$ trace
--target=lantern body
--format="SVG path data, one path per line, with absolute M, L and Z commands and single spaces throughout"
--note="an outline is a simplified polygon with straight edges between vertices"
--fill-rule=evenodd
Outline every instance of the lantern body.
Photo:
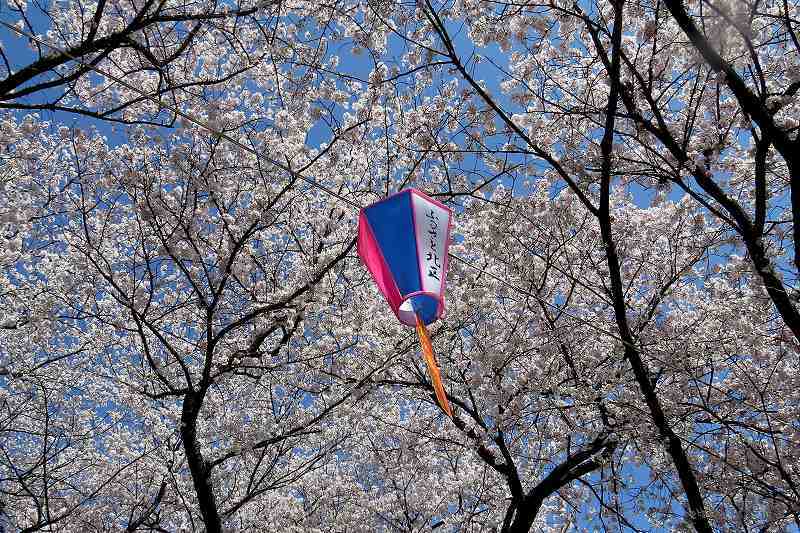
M 412 326 L 416 324 L 415 314 L 427 325 L 438 319 L 444 311 L 444 291 L 452 213 L 449 208 L 414 189 L 406 189 L 362 209 L 359 215 L 358 254 L 370 273 L 398 319 L 405 324 Z

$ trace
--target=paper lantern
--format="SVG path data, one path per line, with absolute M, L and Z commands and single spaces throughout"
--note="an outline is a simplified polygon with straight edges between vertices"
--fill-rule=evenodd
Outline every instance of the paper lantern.
M 359 218 L 358 253 L 396 316 L 404 325 L 415 326 L 417 315 L 426 326 L 440 318 L 444 310 L 445 277 L 447 270 L 447 254 L 450 236 L 451 210 L 441 203 L 414 189 L 406 189 L 377 202 L 361 210 Z
M 452 418 L 452 413 L 441 380 L 429 337 L 425 327 L 440 318 L 444 310 L 444 294 L 452 212 L 449 208 L 414 189 L 406 189 L 362 209 L 359 216 L 358 253 L 394 313 L 403 324 L 416 327 L 422 349 L 439 405 Z

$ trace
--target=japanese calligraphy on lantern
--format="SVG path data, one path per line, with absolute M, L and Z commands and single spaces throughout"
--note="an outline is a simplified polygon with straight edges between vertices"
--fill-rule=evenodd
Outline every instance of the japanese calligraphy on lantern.
M 446 209 L 417 195 L 412 195 L 417 246 L 422 290 L 426 292 L 439 293 L 442 287 L 442 282 L 444 278 L 445 256 L 445 245 L 448 235 L 449 214 Z

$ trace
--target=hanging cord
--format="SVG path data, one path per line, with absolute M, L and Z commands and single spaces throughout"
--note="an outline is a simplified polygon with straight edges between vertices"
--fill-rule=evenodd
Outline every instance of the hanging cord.
M 100 67 L 90 64 L 62 49 L 12 25 L 0 20 L 0 24 L 19 35 L 53 50 L 71 59 L 80 65 L 116 82 L 129 90 L 184 119 L 195 124 L 260 159 L 286 172 L 293 178 L 298 179 L 356 209 L 361 210 L 363 206 L 317 181 L 294 170 L 287 165 L 273 159 L 236 139 L 225 132 L 217 130 L 203 120 L 172 105 L 151 94 L 149 94 Z M 498 276 L 454 254 L 449 252 L 448 256 L 456 261 L 485 275 L 520 294 L 531 297 L 576 321 L 598 332 L 613 338 L 620 342 L 625 343 L 619 336 L 586 320 L 567 312 L 556 305 L 544 300 L 539 296 L 509 283 Z

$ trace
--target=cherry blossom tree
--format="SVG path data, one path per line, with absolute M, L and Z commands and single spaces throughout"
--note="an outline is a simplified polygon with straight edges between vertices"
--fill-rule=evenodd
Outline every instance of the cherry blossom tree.
M 608 270 L 606 287 L 624 357 L 629 362 L 650 421 L 666 448 L 685 499 L 686 516 L 698 531 L 712 530 L 698 472 L 686 448 L 709 429 L 693 429 L 682 435 L 674 431 L 682 417 L 670 420 L 657 384 L 662 372 L 653 370 L 647 351 L 631 324 L 626 274 L 612 220 L 620 216 L 610 199 L 616 181 L 635 190 L 654 190 L 654 202 L 663 202 L 674 186 L 728 226 L 732 234 L 731 246 L 740 246 L 780 318 L 771 327 L 780 331 L 774 341 L 780 347 L 767 366 L 776 370 L 794 349 L 791 339 L 796 312 L 791 296 L 795 273 L 788 280 L 775 270 L 785 267 L 794 247 L 780 224 L 791 224 L 787 186 L 794 168 L 792 146 L 797 137 L 791 109 L 798 86 L 792 74 L 798 63 L 792 5 L 761 6 L 669 3 L 665 6 L 635 3 L 562 4 L 463 2 L 435 4 L 426 1 L 386 21 L 414 50 L 401 58 L 412 68 L 424 68 L 447 81 L 455 75 L 472 103 L 467 114 L 449 117 L 465 128 L 467 148 L 480 150 L 502 174 L 517 170 L 528 157 L 537 162 L 534 171 L 557 188 L 566 186 L 599 225 Z M 734 432 L 749 454 L 753 449 L 752 440 L 766 441 L 773 471 L 792 495 L 794 482 L 783 463 L 781 443 L 767 423 L 755 432 L 749 422 Z M 768 522 L 795 515 L 794 497 L 775 496 L 771 491 L 765 496 L 770 505 Z M 710 386 L 718 376 L 714 364 L 707 364 L 702 374 Z M 740 400 L 753 396 L 736 384 L 727 393 Z M 768 182 L 766 160 L 773 144 L 777 153 Z M 728 431 L 737 424 L 717 415 L 711 419 Z M 499 76 L 496 93 L 479 76 Z M 717 94 L 703 88 L 703 79 L 716 78 Z M 761 144 L 752 150 L 758 157 L 747 166 L 746 145 Z M 768 411 L 759 407 L 757 418 L 768 423 Z M 726 460 L 726 464 L 746 474 L 750 469 Z M 732 36 L 721 36 L 732 23 L 738 32 Z M 765 228 L 768 209 L 777 217 Z M 741 502 L 729 502 L 741 514 Z M 772 386 L 771 378 L 756 388 Z M 714 166 L 721 157 L 728 166 Z M 746 214 L 753 201 L 754 217 Z M 769 394 L 771 401 L 778 401 L 779 394 Z M 688 385 L 696 376 L 680 380 Z M 686 170 L 694 184 L 684 179 Z
M 9 526 L 24 529 L 208 529 L 249 527 L 263 519 L 263 494 L 289 489 L 296 480 L 329 462 L 349 431 L 326 418 L 333 410 L 364 398 L 363 386 L 334 383 L 317 370 L 338 354 L 354 350 L 353 336 L 331 316 L 348 298 L 340 280 L 356 265 L 351 252 L 355 243 L 338 202 L 298 186 L 298 177 L 316 164 L 333 169 L 334 144 L 352 155 L 367 148 L 363 118 L 337 116 L 342 104 L 362 98 L 354 88 L 333 94 L 326 79 L 297 77 L 293 62 L 312 60 L 317 46 L 324 46 L 324 25 L 305 45 L 291 42 L 307 22 L 307 6 L 300 6 L 280 22 L 274 5 L 257 6 L 117 5 L 69 5 L 52 15 L 47 36 L 31 35 L 38 56 L 19 71 L 8 63 L 4 89 L 8 109 L 65 111 L 128 125 L 112 143 L 97 131 L 102 122 L 78 128 L 43 120 L 39 115 L 5 115 L 3 125 L 4 200 L 3 361 L 9 439 L 4 447 L 4 515 Z M 242 141 L 283 162 L 275 166 L 221 139 L 224 130 L 240 132 Z M 314 116 L 329 135 L 326 148 L 305 143 Z M 37 6 L 15 4 L 23 30 L 33 33 Z M 358 158 L 338 162 L 340 169 L 362 174 L 369 163 Z M 203 120 L 177 123 L 178 109 Z M 30 98 L 48 99 L 59 90 L 53 102 L 29 104 Z M 93 75 L 92 67 L 107 74 L 103 80 Z M 144 129 L 160 123 L 173 129 Z
M 800 525 L 797 365 L 795 195 L 798 69 L 794 3 L 641 2 L 410 2 L 111 3 L 9 3 L 3 8 L 0 115 L 0 327 L 0 488 L 3 526 L 23 530 L 501 531 L 632 530 L 764 531 Z M 357 208 L 412 185 L 449 204 L 456 213 L 446 315 L 431 331 L 455 418 L 440 413 L 411 331 L 396 323 L 354 253 Z M 31 54 L 11 54 L 10 40 L 27 41 Z
M 4 80 L 0 89 L 2 108 L 62 111 L 123 123 L 174 124 L 178 117 L 167 109 L 154 107 L 140 95 L 120 90 L 111 79 L 92 79 L 92 68 L 102 63 L 112 75 L 121 77 L 152 94 L 177 104 L 209 87 L 230 81 L 258 65 L 263 58 L 265 41 L 279 39 L 276 25 L 270 33 L 270 18 L 276 15 L 270 3 L 239 5 L 216 3 L 192 6 L 186 3 L 155 2 L 123 3 L 102 1 L 98 2 L 76 2 L 63 5 L 52 5 L 48 3 L 8 2 L 5 15 L 17 19 L 14 26 L 34 37 L 27 40 L 33 54 L 19 66 L 15 56 L 4 51 L 2 55 Z

